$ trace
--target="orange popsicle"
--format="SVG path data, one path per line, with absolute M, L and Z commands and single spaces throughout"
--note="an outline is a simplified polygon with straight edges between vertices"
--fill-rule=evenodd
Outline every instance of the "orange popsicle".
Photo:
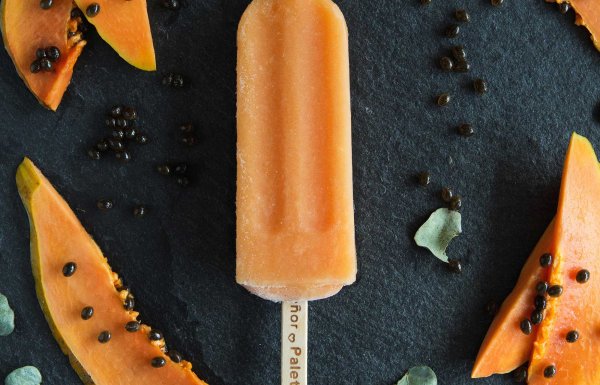
M 240 21 L 238 33 L 237 94 L 237 282 L 259 297 L 275 301 L 316 300 L 334 295 L 344 286 L 354 283 L 357 269 L 354 230 L 352 176 L 348 33 L 344 18 L 338 7 L 330 0 L 254 0 L 248 7 Z

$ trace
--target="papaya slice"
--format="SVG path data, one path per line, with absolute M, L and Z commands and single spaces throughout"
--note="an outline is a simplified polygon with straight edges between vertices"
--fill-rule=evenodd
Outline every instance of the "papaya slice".
M 559 4 L 564 2 L 568 2 L 572 6 L 576 13 L 575 25 L 577 25 L 586 27 L 591 34 L 591 38 L 596 48 L 600 51 L 600 3 L 595 0 L 545 0 L 548 2 L 555 2 Z
M 481 346 L 472 371 L 472 378 L 487 377 L 491 375 L 511 372 L 525 363 L 530 358 L 538 329 L 535 325 L 532 334 L 526 335 L 521 331 L 520 324 L 524 319 L 528 319 L 534 309 L 534 299 L 536 295 L 536 285 L 540 282 L 546 282 L 548 278 L 548 272 L 540 266 L 539 259 L 541 255 L 552 249 L 554 228 L 554 220 L 546 230 L 524 265 L 514 289 L 503 303 L 493 321 Z
M 126 61 L 137 68 L 148 71 L 156 70 L 155 54 L 147 9 L 146 0 L 75 0 L 76 4 L 86 15 L 88 21 L 95 26 L 100 36 Z M 86 10 L 92 3 L 97 3 L 100 7 L 98 14 L 92 17 L 87 16 Z
M 18 190 L 29 216 L 31 227 L 31 260 L 39 302 L 53 333 L 59 344 L 84 383 L 100 385 L 207 385 L 191 371 L 191 364 L 173 353 L 167 354 L 163 338 L 151 341 L 149 337 L 151 329 L 147 325 L 136 324 L 138 313 L 131 309 L 130 293 L 122 287 L 121 280 L 111 269 L 98 246 L 86 232 L 68 205 L 48 181 L 29 159 L 25 159 L 18 169 L 16 178 Z M 131 332 L 124 327 L 129 323 Z M 86 307 L 92 307 L 93 313 L 89 311 Z
M 56 110 L 71 79 L 75 63 L 86 43 L 77 29 L 78 21 L 70 18 L 73 5 L 72 0 L 55 0 L 51 10 L 43 10 L 38 1 L 10 0 L 3 0 L 0 7 L 1 28 L 5 47 L 13 62 L 19 75 L 41 104 L 52 110 Z M 36 49 L 50 46 L 58 47 L 61 53 L 61 57 L 54 65 L 54 70 L 50 72 L 44 72 L 32 73 L 30 69 L 31 64 L 36 58 Z
M 535 385 L 554 383 L 578 385 L 600 384 L 600 313 L 595 307 L 600 300 L 600 216 L 598 201 L 600 194 L 600 169 L 596 155 L 590 141 L 574 133 L 569 146 L 564 168 L 555 227 L 556 244 L 555 261 L 552 266 L 551 280 L 552 284 L 561 284 L 564 293 L 547 304 L 549 310 L 537 336 L 528 374 L 528 384 Z M 586 269 L 590 274 L 589 282 L 581 283 L 576 279 L 578 272 Z M 579 339 L 572 343 L 567 342 L 566 335 L 571 331 L 578 331 Z M 555 366 L 556 374 L 550 378 L 543 373 L 551 366 Z

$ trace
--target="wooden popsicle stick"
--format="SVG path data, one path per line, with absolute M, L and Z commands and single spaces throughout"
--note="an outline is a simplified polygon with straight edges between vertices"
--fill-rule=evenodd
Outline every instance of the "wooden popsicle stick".
M 281 385 L 307 385 L 307 361 L 308 351 L 307 347 L 308 333 L 308 301 L 300 301 L 296 302 L 282 302 L 281 345 Z

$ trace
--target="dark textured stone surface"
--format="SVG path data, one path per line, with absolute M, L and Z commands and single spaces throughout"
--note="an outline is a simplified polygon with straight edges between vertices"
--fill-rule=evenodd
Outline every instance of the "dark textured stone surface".
M 554 5 L 538 0 L 507 0 L 501 8 L 492 7 L 489 1 L 437 0 L 423 8 L 418 0 L 340 0 L 350 31 L 352 75 L 355 197 L 360 274 L 358 283 L 331 299 L 312 304 L 310 318 L 310 377 L 313 384 L 391 384 L 410 366 L 426 363 L 436 371 L 441 384 L 467 384 L 471 365 L 490 321 L 483 308 L 490 299 L 501 301 L 512 288 L 524 260 L 554 214 L 562 163 L 570 132 L 575 129 L 600 146 L 600 130 L 595 116 L 600 80 L 600 57 L 584 29 L 573 26 L 573 14 L 562 16 Z M 94 36 L 78 62 L 72 83 L 57 114 L 43 110 L 24 87 L 5 52 L 0 54 L 0 112 L 3 133 L 0 149 L 0 291 L 8 296 L 16 313 L 16 330 L 10 337 L 0 338 L 0 379 L 16 367 L 31 364 L 41 369 L 45 383 L 80 384 L 52 337 L 36 300 L 29 262 L 28 224 L 14 185 L 14 170 L 24 155 L 30 156 L 57 186 L 134 293 L 144 321 L 163 331 L 169 345 L 182 352 L 211 385 L 279 384 L 279 307 L 249 295 L 234 282 L 235 250 L 235 31 L 247 0 L 191 0 L 178 14 L 161 9 L 158 0 L 148 1 L 158 55 L 159 73 L 143 73 L 127 65 L 103 42 Z M 448 184 L 463 196 L 463 235 L 453 242 L 448 254 L 465 262 L 463 275 L 450 274 L 439 260 L 413 245 L 412 237 L 418 226 L 440 203 L 439 190 Z M 135 105 L 152 143 L 132 148 L 133 161 L 124 166 L 113 159 L 91 161 L 85 150 L 104 134 L 103 115 L 115 102 Z M 445 73 L 437 68 L 438 60 L 453 44 L 464 44 L 473 70 L 467 74 Z M 190 162 L 192 185 L 185 190 L 153 169 L 166 160 Z M 204 138 L 197 147 L 185 148 L 176 142 L 176 126 L 191 119 Z M 457 7 L 465 7 L 472 17 L 455 40 L 442 35 Z M 180 90 L 161 87 L 162 72 L 183 72 L 189 85 Z M 414 184 L 413 175 L 426 168 L 432 172 L 432 182 L 426 189 Z M 455 127 L 464 122 L 472 123 L 477 133 L 469 139 L 456 136 Z M 490 92 L 478 97 L 471 84 L 479 76 L 487 80 Z M 434 97 L 448 91 L 454 98 L 447 108 L 436 107 Z M 114 199 L 114 209 L 100 213 L 94 206 L 99 198 Z M 133 218 L 132 207 L 142 202 L 150 208 L 144 218 Z M 508 376 L 496 376 L 475 383 L 509 384 Z

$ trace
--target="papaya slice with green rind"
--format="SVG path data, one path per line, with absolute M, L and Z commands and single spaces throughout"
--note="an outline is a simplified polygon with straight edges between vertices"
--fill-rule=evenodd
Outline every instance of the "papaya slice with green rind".
M 551 284 L 559 284 L 563 286 L 563 294 L 549 302 L 546 318 L 542 324 L 542 333 L 538 333 L 528 373 L 528 381 L 529 385 L 551 384 L 587 385 L 600 384 L 600 313 L 597 309 L 600 302 L 600 209 L 597 201 L 600 196 L 600 169 L 596 155 L 590 142 L 582 136 L 573 134 L 567 153 L 563 174 L 557 215 L 555 222 L 556 252 L 551 275 Z M 591 278 L 585 283 L 579 283 L 576 279 L 577 273 L 583 269 L 588 270 Z M 573 343 L 566 342 L 566 334 L 573 329 L 579 333 L 579 339 Z M 552 365 L 556 367 L 556 373 L 551 379 L 544 376 L 545 369 Z
M 1 28 L 5 47 L 14 64 L 19 75 L 24 81 L 26 85 L 41 103 L 48 108 L 55 111 L 58 107 L 71 80 L 75 63 L 86 43 L 77 31 L 77 21 L 71 20 L 72 0 L 54 0 L 52 8 L 44 11 L 40 6 L 39 1 L 11 0 L 2 0 L 0 7 Z M 54 70 L 49 72 L 32 73 L 30 69 L 31 64 L 36 58 L 35 53 L 37 49 L 51 46 L 57 46 L 61 53 L 61 57 L 54 65 Z M 68 31 L 72 31 L 72 36 L 67 36 Z
M 31 259 L 36 290 L 40 304 L 53 333 L 64 353 L 68 355 L 72 365 L 85 384 L 108 385 L 207 385 L 193 373 L 189 362 L 170 359 L 166 352 L 164 340 L 153 341 L 149 339 L 150 328 L 144 324 L 136 331 L 126 331 L 125 326 L 128 322 L 137 320 L 138 312 L 124 308 L 124 300 L 129 294 L 122 286 L 119 278 L 111 269 L 99 248 L 82 226 L 68 205 L 48 181 L 29 159 L 25 159 L 18 169 L 16 178 L 18 190 L 29 216 L 31 227 Z M 66 277 L 62 268 L 70 262 L 76 263 L 75 273 Z M 86 320 L 82 319 L 82 309 L 88 305 L 94 309 L 92 317 Z M 110 331 L 111 337 L 108 342 L 101 343 L 98 337 L 102 331 Z M 153 363 L 160 362 L 160 367 L 153 367 Z
M 540 256 L 552 248 L 554 231 L 554 222 L 552 222 L 545 231 L 527 260 L 519 276 L 516 286 L 503 303 L 492 323 L 481 346 L 472 371 L 472 378 L 487 377 L 491 375 L 511 372 L 525 363 L 530 358 L 538 329 L 535 325 L 532 333 L 528 335 L 524 334 L 520 328 L 521 321 L 529 318 L 534 308 L 534 299 L 536 295 L 536 286 L 539 282 L 548 280 L 548 272 L 540 266 L 539 260 Z
M 98 33 L 125 61 L 140 69 L 148 71 L 156 71 L 155 53 L 147 10 L 146 0 L 75 0 L 78 7 L 86 14 L 86 10 L 91 4 L 96 3 L 101 7 L 97 15 L 90 17 L 86 15 L 88 21 L 95 26 Z

